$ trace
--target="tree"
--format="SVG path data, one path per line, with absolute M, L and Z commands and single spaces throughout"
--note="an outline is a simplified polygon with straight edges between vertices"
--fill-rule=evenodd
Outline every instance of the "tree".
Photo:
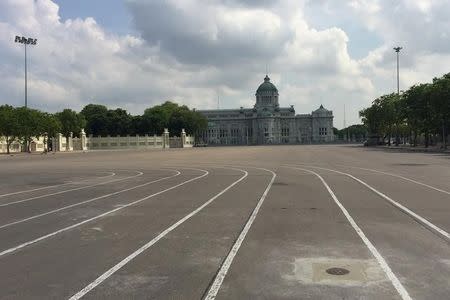
M 108 134 L 113 135 L 126 135 L 131 133 L 132 129 L 132 119 L 131 115 L 127 113 L 127 111 L 119 108 L 114 110 L 108 110 L 106 115 L 107 117 L 107 130 Z
M 55 137 L 60 132 L 61 128 L 61 124 L 59 120 L 55 115 L 47 113 L 43 113 L 41 114 L 40 127 L 40 135 L 45 137 L 44 138 L 44 144 L 47 145 L 46 149 L 48 149 L 50 138 Z
M 147 127 L 147 132 L 153 134 L 161 134 L 165 128 L 169 128 L 169 123 L 173 113 L 178 107 L 178 104 L 174 103 L 170 101 L 167 101 L 161 105 L 158 105 L 151 108 L 146 109 L 142 117 L 144 123 Z
M 430 104 L 433 116 L 435 116 L 435 123 L 437 132 L 440 132 L 442 139 L 443 144 L 443 148 L 446 150 L 447 146 L 446 136 L 448 135 L 447 128 L 449 124 L 450 116 L 450 73 L 449 73 L 440 78 L 434 78 L 431 86 L 430 87 Z
M 104 136 L 108 134 L 108 122 L 109 124 L 108 115 L 108 110 L 105 105 L 92 104 L 88 104 L 82 109 L 81 113 L 84 117 L 86 121 L 86 133 L 98 136 Z
M 18 127 L 19 136 L 22 141 L 26 146 L 25 152 L 31 152 L 30 145 L 34 137 L 38 138 L 42 133 L 40 129 L 41 119 L 41 112 L 34 109 L 30 109 L 26 107 L 19 107 L 21 108 L 16 108 L 16 110 L 19 122 L 19 129 Z
M 0 136 L 5 136 L 6 139 L 7 153 L 10 154 L 10 145 L 20 136 L 19 129 L 19 121 L 17 112 L 15 108 L 11 106 L 7 105 L 2 105 L 0 108 Z
M 142 118 L 142 125 L 145 126 L 148 132 L 158 134 L 163 132 L 164 128 L 168 128 L 170 133 L 177 136 L 181 131 L 181 129 L 185 129 L 188 134 L 195 134 L 200 130 L 207 128 L 207 122 L 206 118 L 194 110 L 190 110 L 186 105 L 180 106 L 174 102 L 167 101 L 161 105 L 146 109 Z
M 79 114 L 76 112 L 70 109 L 65 109 L 61 112 L 57 112 L 56 116 L 59 120 L 61 124 L 61 132 L 66 139 L 66 143 L 67 147 L 69 146 L 69 142 L 68 141 L 71 134 L 74 133 L 78 134 L 81 130 L 85 126 L 86 122 L 83 115 Z

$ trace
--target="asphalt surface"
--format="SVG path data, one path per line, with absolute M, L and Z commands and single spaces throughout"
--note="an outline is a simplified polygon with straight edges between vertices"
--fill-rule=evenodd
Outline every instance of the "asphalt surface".
M 352 146 L 263 146 L 130 151 L 107 151 L 37 155 L 0 156 L 0 299 L 386 299 L 450 299 L 450 158 L 448 154 L 406 153 Z M 335 268 L 344 275 L 328 274 Z

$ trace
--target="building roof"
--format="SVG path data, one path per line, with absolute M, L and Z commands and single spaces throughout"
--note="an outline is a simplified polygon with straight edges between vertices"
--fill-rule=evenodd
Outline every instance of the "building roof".
M 256 92 L 257 93 L 270 91 L 271 92 L 278 92 L 277 87 L 276 89 L 275 85 L 270 82 L 270 79 L 267 74 L 265 78 L 264 77 L 264 82 L 259 86 Z

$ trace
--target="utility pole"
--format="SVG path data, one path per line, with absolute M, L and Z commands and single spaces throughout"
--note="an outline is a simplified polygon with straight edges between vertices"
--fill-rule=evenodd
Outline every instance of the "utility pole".
M 401 49 L 402 51 L 402 47 L 395 47 L 392 49 L 396 52 L 397 56 L 397 93 L 399 96 L 399 89 L 400 91 L 399 86 L 399 54 Z

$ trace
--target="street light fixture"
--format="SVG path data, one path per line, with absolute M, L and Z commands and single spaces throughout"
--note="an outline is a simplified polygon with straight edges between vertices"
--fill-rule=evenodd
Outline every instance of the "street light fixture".
M 24 44 L 25 56 L 25 107 L 27 107 L 27 45 L 36 45 L 37 43 L 37 39 L 31 38 L 29 38 L 17 36 L 15 38 L 15 42 L 18 43 Z
M 400 49 L 401 51 L 402 47 L 395 47 L 392 49 L 396 52 L 397 56 L 397 93 L 399 96 L 399 57 Z

